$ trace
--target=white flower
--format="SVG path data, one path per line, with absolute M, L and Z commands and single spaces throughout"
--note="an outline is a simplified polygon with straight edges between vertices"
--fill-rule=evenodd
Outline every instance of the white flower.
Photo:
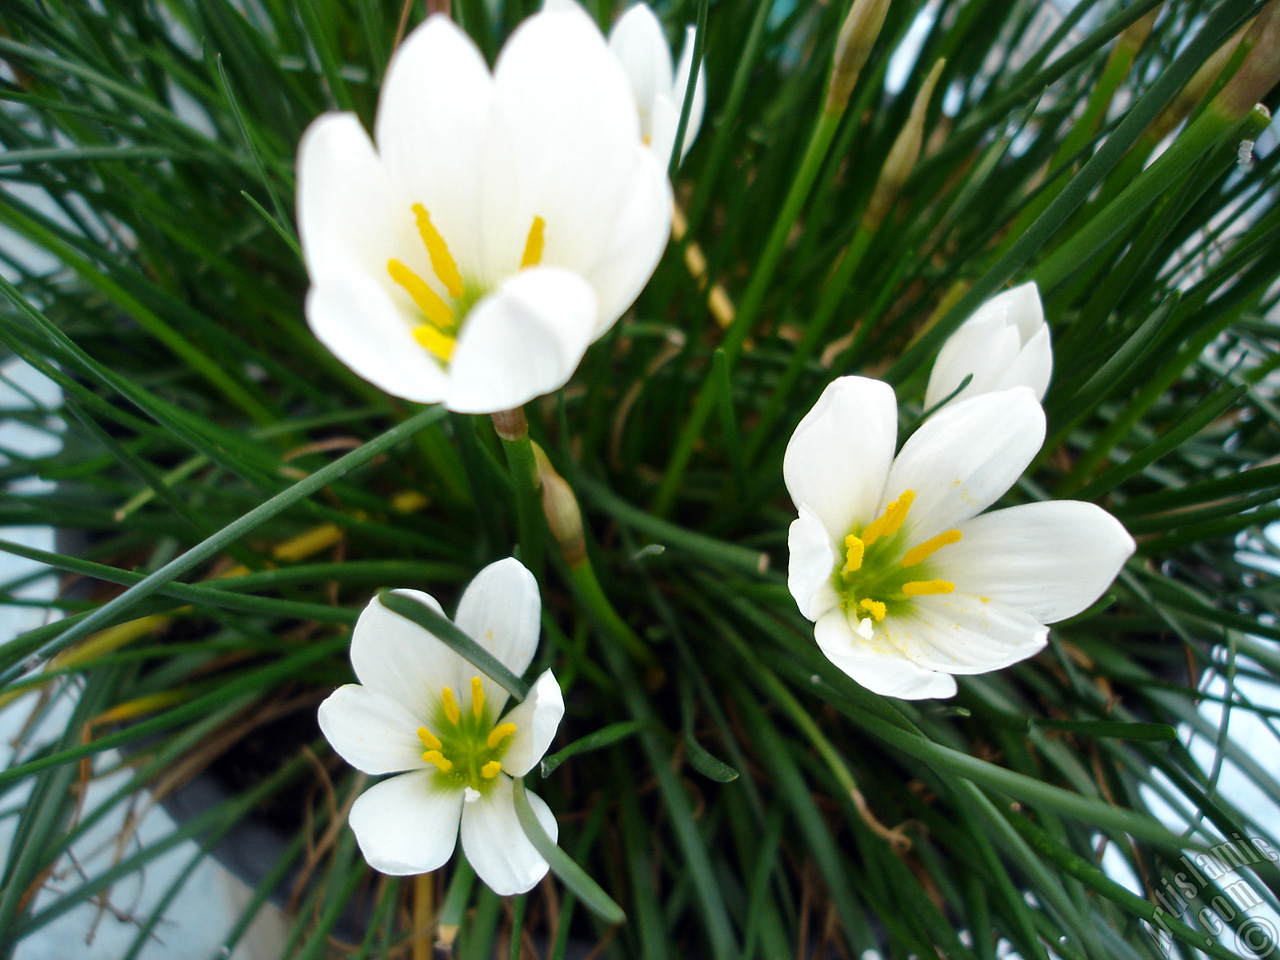
M 973 379 L 952 401 L 1019 386 L 1031 387 L 1038 400 L 1043 398 L 1050 380 L 1053 362 L 1050 335 L 1036 283 L 1030 282 L 1001 293 L 986 302 L 954 332 L 942 346 L 931 373 L 926 392 L 925 408 L 930 409 L 948 397 L 969 374 Z
M 549 869 L 521 829 L 514 809 L 512 777 L 524 776 L 543 757 L 565 712 L 561 691 L 551 671 L 542 673 L 525 699 L 502 716 L 508 693 L 425 629 L 384 608 L 375 597 L 362 613 L 352 635 L 351 660 L 359 682 L 338 688 L 319 708 L 320 727 L 332 746 L 349 764 L 370 775 L 400 773 L 373 786 L 357 799 L 348 818 L 363 854 L 372 867 L 392 876 L 424 873 L 442 866 L 452 855 L 460 831 L 465 856 L 482 880 L 501 896 L 527 892 Z M 536 581 L 518 560 L 506 558 L 483 569 L 463 593 L 454 622 L 517 675 L 527 669 L 537 646 L 540 627 L 540 600 Z M 530 792 L 528 798 L 548 836 L 557 837 L 557 824 L 546 803 Z M 441 610 L 432 596 L 402 589 L 401 593 Z
M 679 120 L 691 73 L 696 27 L 687 26 L 685 41 L 678 67 L 673 70 L 672 54 L 661 24 L 647 4 L 639 3 L 628 9 L 610 31 L 609 44 L 623 65 L 633 88 L 640 116 L 642 134 L 665 165 L 671 157 Z M 705 109 L 705 69 L 700 65 L 681 151 L 681 158 L 688 152 L 699 130 Z
M 1096 505 L 1074 501 L 1038 502 L 982 513 L 1016 481 L 1042 445 L 1046 420 L 1033 392 L 1025 387 L 985 394 L 947 406 L 920 426 L 895 457 L 897 410 L 894 392 L 885 382 L 846 376 L 831 383 L 791 437 L 784 459 L 784 479 L 800 514 L 789 530 L 789 587 L 805 617 L 816 622 L 815 637 L 826 656 L 841 670 L 875 693 L 911 699 L 952 696 L 957 689 L 952 675 L 995 671 L 1037 653 L 1047 643 L 1047 625 L 1082 611 L 1101 595 L 1134 549 L 1134 542 L 1118 521 Z
M 648 282 L 669 237 L 671 196 L 664 165 L 643 144 L 628 78 L 593 22 L 582 10 L 566 7 L 526 18 L 504 47 L 492 74 L 474 43 L 443 15 L 432 16 L 403 41 L 388 70 L 377 113 L 375 148 L 353 113 L 324 114 L 311 125 L 299 147 L 298 224 L 311 282 L 305 309 L 316 336 L 355 372 L 390 393 L 419 402 L 441 402 L 456 412 L 487 413 L 512 408 L 565 384 L 588 345 L 608 330 Z

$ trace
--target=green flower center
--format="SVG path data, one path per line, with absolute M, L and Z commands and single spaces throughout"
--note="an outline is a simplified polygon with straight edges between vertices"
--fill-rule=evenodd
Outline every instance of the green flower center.
M 902 528 L 914 499 L 914 491 L 906 490 L 877 518 L 846 536 L 844 562 L 838 562 L 832 574 L 833 585 L 842 599 L 842 609 L 862 620 L 882 621 L 888 616 L 900 613 L 913 597 L 953 592 L 955 588 L 953 582 L 929 577 L 928 558 L 941 548 L 959 541 L 962 535 L 958 529 L 952 529 L 908 548 L 906 532 Z
M 486 706 L 483 685 L 479 675 L 471 679 L 471 696 L 470 709 L 464 711 L 460 706 L 451 687 L 442 688 L 441 701 L 433 718 L 432 729 L 425 726 L 418 728 L 417 735 L 426 748 L 421 758 L 437 768 L 437 775 L 462 788 L 468 788 L 483 793 L 502 770 L 501 757 L 506 751 L 517 728 L 515 723 L 507 722 L 495 726 Z

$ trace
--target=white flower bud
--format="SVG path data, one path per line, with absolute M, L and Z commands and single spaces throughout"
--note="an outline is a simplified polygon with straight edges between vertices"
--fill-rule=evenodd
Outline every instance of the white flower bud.
M 984 393 L 1024 386 L 1032 388 L 1038 400 L 1044 397 L 1052 372 L 1052 353 L 1050 335 L 1036 283 L 1030 282 L 1002 293 L 983 304 L 943 345 L 932 370 L 925 396 L 925 409 L 931 409 L 949 397 L 969 375 L 973 378 L 950 402 Z

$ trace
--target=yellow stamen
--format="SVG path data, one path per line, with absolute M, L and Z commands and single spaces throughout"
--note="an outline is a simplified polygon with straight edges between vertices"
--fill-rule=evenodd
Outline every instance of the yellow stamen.
M 447 686 L 442 689 L 443 708 L 447 717 L 451 723 L 458 725 L 460 718 L 460 710 L 451 688 Z
M 904 490 L 898 499 L 888 504 L 883 514 L 874 520 L 863 530 L 862 538 L 868 547 L 881 537 L 889 537 L 898 532 L 909 510 L 914 498 L 914 492 L 910 490 Z
M 482 682 L 480 676 L 474 676 L 471 680 L 472 707 L 474 715 L 477 719 L 482 718 L 485 702 L 485 696 Z
M 861 568 L 865 551 L 865 544 L 863 540 L 855 535 L 851 534 L 845 538 L 846 552 L 846 561 L 842 572 L 847 574 L 855 572 Z
M 452 353 L 456 342 L 456 338 L 439 330 L 431 324 L 427 323 L 415 327 L 411 332 L 417 343 L 442 362 L 447 364 L 451 359 Z
M 915 490 L 902 490 L 902 494 L 885 508 L 883 513 L 867 525 L 867 529 L 863 530 L 863 541 L 868 547 L 884 536 L 891 536 L 897 532 L 906 518 L 906 514 L 911 508 L 911 500 L 915 499 Z
M 489 734 L 487 740 L 487 746 L 491 749 L 496 748 L 502 740 L 512 735 L 516 730 L 516 723 L 508 722 L 496 726 Z
M 918 564 L 944 546 L 955 543 L 961 540 L 963 534 L 957 529 L 950 529 L 908 550 L 901 561 L 901 566 L 910 567 Z
M 439 750 L 432 750 L 425 752 L 422 756 L 424 761 L 434 764 L 442 773 L 448 773 L 454 767 L 453 762 L 444 757 Z
M 873 618 L 878 622 L 882 621 L 886 615 L 887 609 L 885 603 L 868 598 L 864 598 L 859 603 L 860 608 L 870 613 Z
M 425 747 L 431 750 L 439 750 L 443 746 L 442 742 L 427 727 L 423 726 L 418 728 L 417 735 Z
M 441 331 L 453 330 L 454 316 L 451 308 L 424 280 L 399 260 L 392 258 L 387 263 L 388 273 L 394 281 L 406 291 L 425 316 L 429 323 Z
M 502 769 L 500 760 L 492 760 L 482 766 L 480 772 L 482 777 L 486 779 L 493 779 Z
M 545 222 L 543 218 L 535 215 L 529 232 L 520 265 L 521 269 L 538 265 L 541 261 L 544 249 L 545 235 Z
M 420 204 L 415 204 L 413 208 L 419 232 L 429 254 L 433 269 L 439 279 L 445 286 L 450 296 L 456 299 L 462 296 L 464 291 L 463 283 L 456 264 L 443 238 L 432 223 L 428 211 Z
M 910 581 L 903 584 L 902 591 L 906 596 L 917 596 L 952 593 L 955 588 L 954 583 L 944 580 L 936 579 L 927 581 Z

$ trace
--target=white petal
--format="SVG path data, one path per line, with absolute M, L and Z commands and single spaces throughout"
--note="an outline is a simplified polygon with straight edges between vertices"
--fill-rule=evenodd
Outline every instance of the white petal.
M 1039 401 L 1044 397 L 1051 379 L 1053 362 L 1050 331 L 1048 325 L 1043 325 L 1022 348 L 1015 359 L 1006 369 L 996 385 L 996 389 L 1007 389 L 1021 385 L 1031 387 Z
M 376 129 L 379 151 L 404 191 L 405 228 L 414 230 L 411 205 L 422 203 L 466 279 L 494 282 L 499 278 L 489 273 L 487 259 L 496 250 L 503 251 L 505 272 L 513 270 L 532 218 L 516 223 L 514 157 L 494 113 L 494 82 L 482 55 L 472 40 L 444 15 L 433 15 L 408 35 L 391 60 L 379 102 Z M 423 243 L 411 232 L 407 249 L 420 250 Z
M 837 556 L 831 536 L 816 515 L 803 502 L 799 507 L 799 516 L 790 526 L 788 538 L 789 561 L 788 572 L 788 587 L 804 616 L 815 621 L 839 603 L 839 598 L 831 582 Z
M 466 805 L 462 818 L 461 835 L 464 853 L 478 876 L 498 895 L 507 896 L 527 892 L 547 873 L 548 865 L 527 838 L 516 817 L 513 798 L 513 780 L 500 774 L 480 798 Z M 551 811 L 541 799 L 529 791 L 527 796 L 534 811 L 547 834 L 554 840 L 558 837 L 558 826 Z
M 541 760 L 555 736 L 564 713 L 564 703 L 561 689 L 551 670 L 546 670 L 534 684 L 525 700 L 516 706 L 503 717 L 501 723 L 511 722 L 516 724 L 516 729 L 501 760 L 503 770 L 514 776 L 523 776 Z
M 1002 668 L 1038 653 L 1046 644 L 1048 629 L 1025 612 L 983 597 L 955 593 L 918 598 L 910 615 L 887 618 L 879 627 L 889 641 L 922 668 L 954 674 L 983 673 Z
M 649 140 L 649 148 L 658 162 L 665 164 L 669 164 L 673 148 L 679 120 L 680 104 L 667 94 L 661 94 L 655 101 L 651 112 Z
M 1025 344 L 1045 326 L 1043 307 L 1036 282 L 1031 281 L 1001 293 L 990 300 L 979 311 L 986 310 L 1001 317 L 1003 322 L 1018 329 L 1021 342 Z
M 815 627 L 815 638 L 822 651 L 835 666 L 863 686 L 877 694 L 907 699 L 945 698 L 955 696 L 956 686 L 952 675 L 917 666 L 884 638 L 878 626 L 874 628 L 873 638 L 867 639 L 858 634 L 842 610 L 834 609 L 820 618 Z
M 1017 386 L 1030 386 L 1041 399 L 1047 389 L 1052 362 L 1048 331 L 1036 283 L 1030 282 L 1001 293 L 982 304 L 943 345 L 931 374 L 925 401 L 926 409 L 934 406 L 955 390 L 966 375 L 972 375 L 972 381 L 954 400 Z
M 374 597 L 362 612 L 353 631 L 351 645 L 351 660 L 357 676 L 362 684 L 395 700 L 413 714 L 425 716 L 429 707 L 439 701 L 442 688 L 453 683 L 462 672 L 465 661 L 442 641 L 417 624 L 387 609 Z M 417 600 L 444 616 L 437 601 L 429 595 L 417 590 L 401 589 L 393 592 Z
M 385 874 L 400 876 L 429 872 L 443 865 L 451 856 L 456 844 L 463 801 L 461 792 L 448 786 L 431 771 L 416 771 L 391 778 L 374 785 L 356 800 L 349 815 L 349 821 L 364 857 L 373 868 Z
M 356 115 L 349 113 L 328 113 L 315 120 L 304 134 L 299 147 L 297 178 L 297 196 L 299 236 L 312 282 L 323 282 L 336 273 L 384 271 L 388 258 L 395 255 L 396 231 L 389 222 L 396 209 L 395 192 L 388 181 L 388 175 Z
M 925 408 L 930 409 L 951 395 L 968 376 L 971 380 L 950 402 L 1000 389 L 999 382 L 1009 366 L 1015 362 L 1020 349 L 1020 340 L 1016 329 L 1003 325 L 997 317 L 988 317 L 965 323 L 944 343 L 931 372 L 925 398 Z
M 584 275 L 596 292 L 598 313 L 594 334 L 596 338 L 601 337 L 632 304 L 652 275 L 666 248 L 671 233 L 672 195 L 665 168 L 656 151 L 638 149 L 633 179 L 623 206 L 617 214 L 609 244 L 597 259 L 584 269 Z
M 594 337 L 597 308 L 593 289 L 579 275 L 557 267 L 541 267 L 524 270 L 504 281 L 497 290 L 480 300 L 469 313 L 452 355 L 445 406 L 461 413 L 491 413 L 514 408 L 534 398 L 558 389 L 569 379 Z
M 641 143 L 636 103 L 624 70 L 589 17 L 581 11 L 557 10 L 540 12 L 524 20 L 504 46 L 495 69 L 496 96 L 504 120 L 510 131 L 517 161 L 521 210 L 545 220 L 543 262 L 584 272 L 611 245 L 617 218 L 628 198 Z
M 1012 390 L 983 394 L 948 405 L 930 417 L 906 442 L 892 466 L 880 509 L 909 489 L 916 496 L 905 521 L 911 542 L 919 543 L 983 511 L 1011 487 L 1039 450 L 1045 436 L 1045 416 L 1031 389 L 1020 387 Z
M 359 684 L 348 684 L 339 688 L 321 703 L 318 712 L 319 725 L 326 738 L 337 753 L 356 769 L 372 776 L 422 768 L 424 764 L 421 758 L 424 749 L 415 732 L 422 723 L 417 715 L 389 696 Z
M 609 45 L 623 66 L 635 95 L 641 121 L 640 125 L 642 134 L 652 136 L 652 108 L 658 96 L 670 96 L 673 82 L 673 69 L 671 53 L 661 24 L 647 4 L 640 3 L 632 6 L 619 18 L 609 35 Z
M 864 524 L 875 518 L 896 444 L 897 410 L 893 388 L 881 381 L 850 376 L 835 379 L 800 423 L 787 446 L 783 466 L 785 482 L 794 503 L 807 505 L 825 526 L 833 541 L 842 542 L 855 523 Z
M 417 321 L 410 318 L 397 306 L 385 287 L 368 275 L 357 273 L 333 273 L 314 282 L 306 298 L 306 315 L 312 331 L 323 344 L 357 374 L 390 394 L 421 403 L 439 402 L 445 395 L 446 377 L 439 365 L 413 338 L 410 331 Z
M 700 128 L 705 110 L 706 86 L 705 63 L 699 65 L 699 70 L 681 152 L 681 158 L 687 153 L 695 139 Z M 672 96 L 677 112 L 677 123 L 679 112 L 682 108 L 689 80 L 696 36 L 696 27 L 690 25 L 686 30 L 686 37 L 674 83 Z
M 1024 610 L 1041 623 L 1052 623 L 1083 611 L 1104 593 L 1135 548 L 1134 540 L 1114 517 L 1094 504 L 1075 501 L 1051 501 L 1015 506 L 976 517 L 960 525 L 963 540 L 938 552 L 933 559 L 930 574 L 954 582 L 958 589 Z
M 507 558 L 488 565 L 477 574 L 462 594 L 455 618 L 456 625 L 518 676 L 523 674 L 532 660 L 539 641 L 541 604 L 538 585 L 533 575 L 516 558 Z M 506 690 L 488 678 L 482 677 L 487 700 L 495 716 L 500 712 L 508 697 Z M 470 678 L 478 672 L 464 661 L 465 675 L 458 678 L 458 689 L 469 690 Z

